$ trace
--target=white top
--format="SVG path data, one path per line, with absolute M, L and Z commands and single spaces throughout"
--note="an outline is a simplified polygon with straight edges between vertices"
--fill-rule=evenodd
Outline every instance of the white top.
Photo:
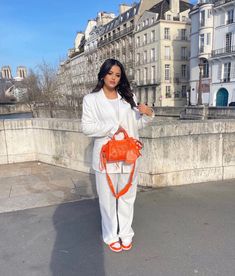
M 119 120 L 119 116 L 120 118 L 119 113 L 119 98 L 114 98 L 116 99 L 108 99 L 108 100 L 114 109 L 118 122 Z

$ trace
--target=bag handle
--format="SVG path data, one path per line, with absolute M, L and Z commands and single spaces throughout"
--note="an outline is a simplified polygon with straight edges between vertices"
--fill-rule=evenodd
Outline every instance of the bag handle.
M 124 139 L 127 139 L 129 137 L 125 129 L 123 128 L 121 128 L 117 130 L 117 132 L 113 135 L 112 139 L 115 140 L 115 135 L 119 135 L 117 134 L 122 133 L 124 134 Z

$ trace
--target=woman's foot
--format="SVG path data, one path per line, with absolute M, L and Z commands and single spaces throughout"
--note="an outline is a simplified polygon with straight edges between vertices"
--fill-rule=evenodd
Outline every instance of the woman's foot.
M 116 252 L 118 252 L 122 251 L 122 247 L 119 241 L 115 242 L 114 242 L 110 244 L 109 243 L 109 247 L 112 251 Z
M 121 245 L 123 250 L 127 251 L 131 249 L 133 245 L 131 241 L 130 243 L 122 243 L 122 245 Z

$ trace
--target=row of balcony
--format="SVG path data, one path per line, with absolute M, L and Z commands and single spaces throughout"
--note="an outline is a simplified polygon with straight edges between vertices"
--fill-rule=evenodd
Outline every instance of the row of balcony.
M 212 57 L 216 57 L 225 55 L 230 54 L 235 54 L 235 45 L 231 46 L 227 46 L 227 47 L 215 50 L 212 51 Z
M 216 7 L 221 5 L 234 1 L 232 0 L 218 0 L 214 2 L 214 6 Z
M 98 42 L 98 47 L 102 46 L 110 42 L 127 34 L 134 30 L 134 26 L 135 25 L 131 26 L 127 28 L 126 28 L 123 30 L 113 34 L 113 35 L 108 37 L 108 38 L 101 40 Z
M 170 92 L 165 94 L 165 97 L 168 98 L 174 98 L 172 97 L 177 98 L 185 98 L 187 96 L 186 92 L 182 91 L 183 92 L 178 92 L 170 93 Z
M 172 39 L 170 35 L 166 35 L 165 37 L 164 35 L 162 39 L 167 40 L 173 40 L 171 39 L 175 40 L 188 41 L 188 37 L 187 36 L 179 37 L 181 36 L 176 36 L 173 38 Z M 137 48 L 142 47 L 155 42 L 158 40 L 156 39 L 151 39 L 148 41 L 144 41 L 141 43 L 136 43 L 136 46 Z

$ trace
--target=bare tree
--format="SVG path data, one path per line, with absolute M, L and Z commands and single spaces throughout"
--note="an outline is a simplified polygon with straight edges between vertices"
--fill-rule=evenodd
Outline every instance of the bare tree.
M 22 81 L 23 86 L 26 87 L 27 91 L 28 92 L 24 95 L 23 102 L 25 103 L 29 106 L 32 113 L 33 113 L 34 107 L 35 107 L 37 103 L 41 102 L 42 91 L 41 90 L 39 86 L 39 79 L 37 74 L 31 69 L 30 68 L 28 76 Z
M 30 108 L 33 113 L 34 107 L 40 106 L 39 105 L 49 109 L 50 115 L 53 118 L 53 110 L 58 102 L 60 97 L 60 93 L 58 91 L 58 84 L 56 70 L 49 64 L 44 61 L 38 66 L 36 71 L 30 70 L 27 78 L 23 81 L 25 86 L 27 90 L 24 101 Z
M 49 108 L 50 114 L 52 118 L 53 116 L 53 111 L 54 107 L 58 104 L 61 97 L 61 95 L 58 90 L 58 81 L 57 76 L 56 69 L 54 68 L 49 64 L 44 61 L 38 67 L 39 86 L 41 91 L 42 91 L 41 98 L 42 102 L 48 106 Z

